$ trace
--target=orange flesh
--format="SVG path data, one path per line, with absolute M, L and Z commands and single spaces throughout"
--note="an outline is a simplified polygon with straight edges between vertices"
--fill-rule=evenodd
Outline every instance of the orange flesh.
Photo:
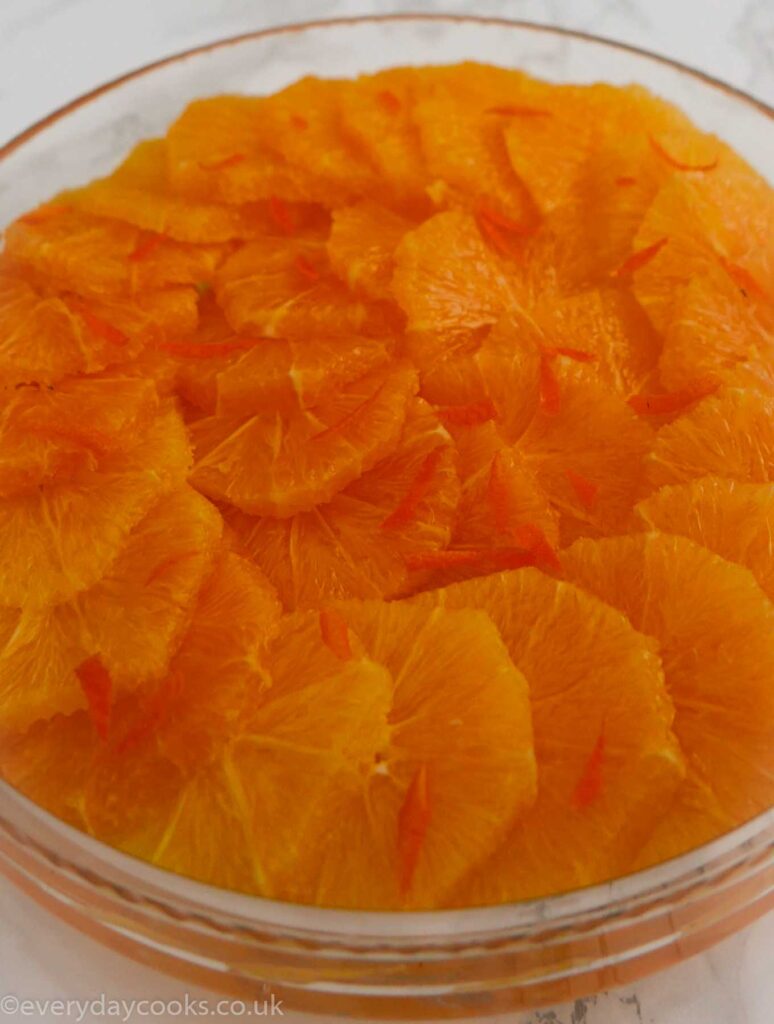
M 696 848 L 774 804 L 774 554 L 774 263 L 774 192 L 737 154 L 640 87 L 552 85 L 513 71 L 469 63 L 449 68 L 396 68 L 348 81 L 304 79 L 269 97 L 227 96 L 192 103 L 163 137 L 140 144 L 111 175 L 25 212 L 6 230 L 0 262 L 0 777 L 76 827 L 167 870 L 268 898 L 358 909 L 439 909 L 535 898 L 607 880 Z

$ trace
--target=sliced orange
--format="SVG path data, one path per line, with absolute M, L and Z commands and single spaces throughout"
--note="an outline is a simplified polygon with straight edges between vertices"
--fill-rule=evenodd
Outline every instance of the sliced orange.
M 774 204 L 768 184 L 727 147 L 719 145 L 719 159 L 716 168 L 703 174 L 674 173 L 659 191 L 636 236 L 635 249 L 642 249 L 661 239 L 668 240 L 655 257 L 634 275 L 635 293 L 657 327 L 664 331 L 671 323 L 682 286 L 698 276 L 713 273 L 719 266 L 733 277 L 742 278 L 771 302 L 774 295 L 774 268 L 767 256 L 767 240 L 774 225 Z
M 30 386 L 18 389 L 0 415 L 0 494 L 7 495 L 31 489 L 49 478 L 61 481 L 83 469 L 96 468 L 105 455 L 130 448 L 146 430 L 158 407 L 156 391 L 152 381 L 112 377 L 65 380 L 55 387 Z
M 300 805 L 309 806 L 311 794 L 291 776 L 285 788 L 263 770 L 257 792 L 252 781 L 259 758 L 302 765 L 301 754 L 273 753 L 262 723 L 285 705 L 285 714 L 307 694 L 303 707 L 310 709 L 314 688 L 321 695 L 314 707 L 336 709 L 330 698 L 322 698 L 323 682 L 342 689 L 343 678 L 325 677 L 323 659 L 313 689 L 305 683 L 315 647 L 322 646 L 317 612 L 291 619 L 269 652 L 267 668 L 274 682 L 264 709 L 259 708 L 249 726 L 254 755 L 239 772 L 255 809 L 253 841 L 267 850 L 267 890 L 272 896 L 328 905 L 369 908 L 430 907 L 438 905 L 460 877 L 487 854 L 534 797 L 535 778 L 526 683 L 513 666 L 491 622 L 483 613 L 424 608 L 399 603 L 351 602 L 337 608 L 371 663 L 360 655 L 339 665 L 339 674 L 378 664 L 386 685 L 381 714 L 374 708 L 368 726 L 339 753 L 339 776 L 303 832 L 286 844 L 269 843 L 260 825 L 261 806 L 277 807 L 278 792 L 297 793 Z M 320 727 L 298 709 L 297 744 L 306 721 L 304 748 L 319 746 Z M 413 781 L 421 773 L 425 775 L 424 800 Z
M 371 200 L 334 210 L 331 231 L 327 246 L 331 266 L 340 279 L 352 290 L 377 300 L 388 300 L 392 298 L 391 284 L 397 247 L 403 237 L 412 226 L 411 221 Z
M 647 477 L 652 486 L 682 482 L 699 477 L 715 475 L 744 482 L 764 483 L 774 481 L 774 399 L 753 390 L 728 389 L 715 396 L 707 397 L 674 422 L 665 426 L 659 431 L 655 445 L 647 460 Z
M 440 550 L 449 542 L 459 491 L 452 441 L 430 409 L 419 399 L 410 403 L 397 449 L 326 503 L 288 519 L 254 518 L 238 513 L 227 518 L 243 547 L 275 584 L 286 608 L 313 607 L 337 597 L 389 597 L 401 591 L 407 582 L 410 559 L 423 552 Z
M 662 835 L 671 834 L 674 840 L 672 855 L 742 822 L 771 806 L 774 793 L 774 699 L 770 682 L 774 666 L 774 608 L 748 571 L 680 537 L 655 533 L 596 541 L 580 540 L 564 556 L 567 575 L 625 613 L 636 627 L 658 642 L 669 692 L 675 704 L 675 731 L 688 762 L 687 797 L 695 803 L 699 791 L 705 796 L 690 834 L 681 821 L 683 796 L 656 830 L 655 849 L 662 855 Z M 646 847 L 641 859 L 650 860 Z
M 764 591 L 774 600 L 774 553 L 771 542 L 771 517 L 774 512 L 774 484 L 746 483 L 714 476 L 709 476 L 678 485 L 664 487 L 636 506 L 637 517 L 650 528 L 685 536 L 730 561 L 747 567 L 756 578 Z
M 624 871 L 683 776 L 681 758 L 670 728 L 673 712 L 653 642 L 634 630 L 624 616 L 578 588 L 547 577 L 535 569 L 524 569 L 452 585 L 411 599 L 422 607 L 480 609 L 493 620 L 515 665 L 523 672 L 529 686 L 538 773 L 538 795 L 534 806 L 516 822 L 492 856 L 457 889 L 452 901 L 459 906 L 530 898 L 601 881 Z M 572 850 L 562 841 L 569 828 L 573 836 Z
M 535 223 L 535 215 L 527 192 L 511 166 L 502 138 L 502 118 L 491 111 L 504 95 L 517 95 L 525 77 L 517 72 L 469 63 L 461 74 L 440 68 L 427 75 L 414 106 L 413 116 L 419 130 L 421 150 L 428 174 L 436 189 L 439 182 L 475 208 L 491 210 L 494 215 L 495 238 L 499 237 L 497 220 L 502 216 L 506 225 L 528 233 Z
M 571 360 L 566 360 L 568 366 L 559 366 L 556 372 L 558 408 L 542 407 L 516 443 L 519 451 L 553 506 L 562 515 L 562 535 L 565 542 L 580 533 L 605 533 L 626 529 L 641 485 L 644 461 L 652 445 L 652 432 L 613 391 L 587 373 L 574 371 Z M 584 491 L 595 494 L 591 502 L 584 496 Z
M 297 409 L 309 409 L 354 380 L 387 364 L 394 347 L 390 341 L 354 335 L 339 337 L 325 337 L 294 340 L 268 339 L 259 342 L 220 371 L 216 376 L 217 410 L 219 415 L 242 417 L 259 414 L 265 415 L 275 411 L 287 414 Z
M 8 228 L 6 234 L 6 253 L 12 264 L 59 288 L 85 296 L 100 298 L 176 285 L 191 285 L 211 280 L 223 253 L 221 247 L 182 245 L 158 236 L 156 245 L 140 256 L 140 247 L 145 241 L 137 229 L 129 225 L 90 216 L 66 206 L 60 214 L 40 222 L 29 223 L 22 218 Z
M 97 468 L 85 470 L 72 480 L 50 484 L 0 501 L 0 605 L 40 607 L 67 599 L 98 581 L 118 555 L 129 534 L 163 494 L 183 484 L 190 465 L 190 450 L 182 421 L 174 410 L 163 410 L 141 440 L 126 452 L 106 457 Z
M 218 274 L 216 286 L 217 298 L 229 322 L 236 331 L 248 331 L 274 337 L 301 337 L 309 333 L 359 331 L 369 322 L 369 308 L 367 303 L 351 294 L 330 272 L 324 247 L 318 242 L 300 239 L 264 239 L 247 244 L 224 263 Z
M 419 212 L 427 209 L 428 203 L 424 190 L 428 180 L 420 148 L 419 134 L 413 116 L 413 100 L 417 74 L 413 68 L 386 69 L 374 75 L 363 76 L 338 95 L 338 107 L 343 129 L 379 172 L 379 192 L 387 193 L 375 197 L 385 201 L 385 197 L 401 208 Z
M 409 331 L 432 332 L 450 337 L 496 323 L 507 306 L 513 302 L 513 290 L 498 260 L 485 246 L 475 220 L 470 214 L 459 211 L 450 211 L 432 216 L 418 228 L 406 234 L 396 253 L 396 269 L 393 282 L 395 296 L 407 316 Z
M 339 98 L 347 88 L 347 83 L 308 76 L 261 101 L 254 130 L 256 137 L 266 148 L 282 157 L 295 175 L 303 181 L 305 193 L 329 206 L 337 205 L 375 191 L 378 185 L 374 169 L 355 141 L 348 138 L 339 110 Z
M 663 352 L 660 362 L 661 379 L 669 390 L 689 387 L 699 380 L 750 387 L 759 387 L 774 394 L 774 306 L 767 308 L 757 295 L 750 294 L 718 265 L 702 276 L 695 277 L 682 288 L 674 304 L 671 321 L 665 335 Z
M 167 166 L 171 187 L 187 197 L 213 202 L 236 204 L 277 196 L 292 200 L 309 198 L 302 187 L 300 170 L 291 168 L 282 157 L 268 149 L 260 131 L 261 99 L 241 96 L 219 96 L 191 103 L 169 129 L 167 136 Z
M 394 449 L 401 433 L 409 399 L 417 387 L 416 375 L 408 365 L 398 363 L 389 370 L 366 375 L 311 410 L 300 410 L 286 419 L 279 415 L 247 418 L 212 417 L 197 421 L 191 431 L 196 461 L 190 481 L 209 497 L 228 502 L 251 514 L 289 516 L 327 500 Z
M 90 658 L 98 658 L 116 694 L 136 688 L 144 680 L 163 676 L 189 616 L 195 596 L 211 564 L 222 524 L 215 508 L 186 487 L 165 498 L 130 534 L 123 550 L 99 582 L 63 604 L 45 608 L 3 609 L 2 692 L 0 716 L 4 733 L 22 729 L 38 719 L 83 708 L 88 703 L 76 670 Z

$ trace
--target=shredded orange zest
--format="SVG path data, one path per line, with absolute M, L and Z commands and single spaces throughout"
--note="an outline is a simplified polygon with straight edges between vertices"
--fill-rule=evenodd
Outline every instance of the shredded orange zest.
M 602 789 L 602 768 L 605 750 L 605 736 L 601 732 L 585 766 L 577 785 L 572 798 L 573 805 L 579 808 L 586 808 L 597 799 Z
M 269 214 L 276 227 L 284 234 L 289 236 L 295 234 L 296 228 L 289 208 L 286 202 L 282 199 L 273 195 L 268 201 Z
M 398 855 L 400 870 L 400 891 L 404 896 L 409 892 L 424 843 L 431 816 L 431 808 L 428 787 L 428 776 L 426 764 L 419 767 L 410 784 L 399 813 L 398 822 Z
M 641 415 L 667 415 L 679 412 L 695 402 L 718 391 L 719 383 L 709 381 L 691 387 L 672 392 L 652 395 L 634 395 L 628 401 L 629 406 L 637 413 Z
M 85 660 L 75 669 L 75 673 L 88 703 L 90 717 L 98 736 L 103 740 L 107 740 L 110 730 L 112 690 L 112 679 L 98 656 L 97 654 Z
M 312 283 L 316 283 L 320 277 L 320 273 L 314 265 L 309 260 L 305 255 L 299 254 L 294 261 L 295 269 L 307 280 Z
M 516 547 L 498 547 L 486 549 L 453 549 L 442 551 L 431 551 L 405 557 L 406 568 L 410 571 L 462 568 L 469 568 L 475 571 L 497 571 L 522 568 L 536 564 L 535 554 L 524 546 Z
M 161 235 L 150 233 L 139 239 L 135 247 L 128 257 L 131 262 L 139 262 L 151 256 L 161 245 L 163 240 Z
M 395 114 L 402 110 L 402 104 L 400 99 L 392 91 L 386 90 L 381 90 L 377 96 L 377 100 L 384 109 L 390 113 Z
M 703 172 L 711 171 L 717 167 L 720 158 L 716 157 L 713 160 L 703 164 L 691 164 L 680 161 L 674 157 L 651 135 L 649 138 L 650 143 L 655 152 L 673 168 L 684 171 Z
M 380 525 L 385 529 L 399 529 L 415 521 L 418 517 L 418 511 L 421 504 L 429 492 L 435 478 L 438 466 L 443 453 L 443 447 L 438 447 L 429 453 L 424 459 L 408 491 L 397 507 Z
M 171 355 L 184 358 L 201 359 L 219 358 L 237 352 L 246 351 L 265 341 L 270 340 L 262 336 L 247 338 L 236 338 L 230 341 L 207 343 L 187 342 L 166 342 L 158 345 L 159 350 Z
M 489 398 L 478 402 L 461 405 L 442 406 L 436 409 L 438 415 L 445 425 L 458 426 L 474 426 L 497 418 L 497 411 L 493 403 Z
M 562 568 L 558 555 L 547 539 L 542 529 L 533 524 L 520 524 L 514 528 L 512 532 L 516 544 L 530 554 L 534 560 L 533 564 L 551 570 L 558 571 Z
M 486 204 L 479 204 L 478 216 L 488 223 L 497 227 L 511 234 L 523 236 L 534 233 L 535 229 L 534 225 L 528 225 L 513 219 Z
M 117 328 L 95 314 L 79 302 L 72 302 L 73 307 L 91 333 L 110 344 L 121 346 L 125 345 L 128 340 L 126 335 Z
M 511 504 L 506 471 L 502 459 L 501 453 L 497 451 L 492 459 L 487 488 L 487 497 L 491 508 L 496 530 L 500 533 L 504 534 L 508 532 L 511 526 Z
M 587 363 L 595 361 L 597 357 L 595 353 L 580 349 L 563 346 L 552 346 L 543 348 L 544 355 L 549 358 L 554 358 L 558 356 L 563 356 L 579 362 Z
M 597 502 L 599 486 L 574 470 L 570 468 L 565 470 L 565 474 L 577 497 L 580 502 L 587 510 L 592 511 L 595 507 Z
M 543 411 L 551 416 L 559 413 L 561 406 L 561 393 L 559 383 L 552 366 L 550 358 L 543 354 L 540 361 L 540 400 Z
M 210 161 L 200 161 L 199 165 L 203 170 L 210 171 L 214 171 L 223 170 L 238 165 L 246 160 L 246 155 L 242 153 L 235 153 L 222 158 Z
M 320 611 L 319 616 L 320 631 L 323 642 L 340 660 L 345 661 L 351 660 L 352 654 L 349 638 L 349 628 L 347 622 L 339 612 L 334 609 L 325 608 Z
M 613 273 L 613 277 L 624 277 L 629 275 L 642 268 L 654 258 L 668 242 L 668 238 L 665 237 L 660 239 L 648 246 L 631 254 Z
M 545 117 L 552 117 L 553 115 L 551 111 L 545 109 L 523 105 L 502 105 L 490 107 L 486 109 L 484 113 L 503 116 L 532 118 Z
M 719 259 L 721 264 L 726 272 L 745 295 L 755 295 L 760 298 L 766 298 L 766 292 L 753 275 L 747 269 L 740 265 L 729 260 L 725 256 L 720 256 Z

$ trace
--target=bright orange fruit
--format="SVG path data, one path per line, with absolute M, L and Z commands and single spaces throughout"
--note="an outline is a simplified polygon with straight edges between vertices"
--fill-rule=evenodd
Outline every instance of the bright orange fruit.
M 745 482 L 765 483 L 774 480 L 774 399 L 755 391 L 729 388 L 715 396 L 705 398 L 686 413 L 660 430 L 653 450 L 646 460 L 648 481 L 654 486 L 683 482 L 700 476 L 715 475 Z
M 512 660 L 528 680 L 538 772 L 538 794 L 534 806 L 516 822 L 491 857 L 458 888 L 453 897 L 455 905 L 473 905 L 529 898 L 600 881 L 625 870 L 682 778 L 682 760 L 671 730 L 673 711 L 654 643 L 633 629 L 624 616 L 578 588 L 549 578 L 533 568 L 463 582 L 412 599 L 422 607 L 481 609 L 495 624 Z M 570 851 L 562 840 L 570 827 L 574 839 Z
M 402 433 L 397 449 L 326 502 L 290 518 L 250 517 L 236 512 L 226 518 L 243 547 L 274 583 L 286 608 L 313 607 L 331 599 L 347 597 L 391 597 L 408 586 L 411 559 L 444 548 L 449 541 L 460 490 L 451 439 L 425 402 L 413 400 L 408 407 Z
M 747 567 L 756 578 L 764 591 L 774 600 L 774 553 L 771 542 L 771 518 L 774 513 L 774 484 L 746 483 L 714 476 L 708 476 L 685 483 L 662 488 L 636 506 L 636 515 L 650 528 L 684 536 L 730 561 Z
M 210 497 L 229 503 L 251 514 L 289 516 L 328 500 L 395 448 L 402 429 L 408 402 L 417 389 L 416 375 L 408 365 L 397 364 L 391 369 L 366 375 L 310 410 L 300 410 L 288 416 L 212 417 L 197 421 L 191 430 L 196 462 L 190 478 L 193 485 Z
M 712 837 L 770 807 L 774 793 L 774 697 L 770 683 L 774 662 L 774 608 L 748 571 L 680 537 L 655 533 L 595 541 L 581 540 L 565 553 L 563 563 L 568 576 L 626 614 L 635 627 L 658 643 L 669 693 L 675 705 L 674 729 L 687 760 L 688 774 L 673 811 L 665 807 L 665 815 L 640 856 L 640 864 L 673 856 Z M 690 830 L 681 819 L 686 803 L 693 808 Z
M 132 530 L 164 494 L 182 485 L 191 464 L 190 449 L 182 421 L 173 409 L 163 409 L 137 444 L 125 451 L 106 456 L 95 468 L 86 468 L 70 480 L 48 483 L 0 501 L 0 605 L 16 608 L 24 606 L 35 609 L 65 600 L 98 582 L 117 557 Z M 23 574 L 18 569 L 22 564 L 28 568 Z

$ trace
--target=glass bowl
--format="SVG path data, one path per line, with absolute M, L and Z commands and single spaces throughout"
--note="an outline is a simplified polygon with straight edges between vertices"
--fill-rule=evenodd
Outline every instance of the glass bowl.
M 415 913 L 346 912 L 290 905 L 219 890 L 167 873 L 111 849 L 65 825 L 0 782 L 0 869 L 33 897 L 84 932 L 153 967 L 245 999 L 263 999 L 272 991 L 288 1010 L 365 1019 L 472 1018 L 565 1001 L 632 981 L 698 952 L 750 922 L 774 904 L 774 809 L 700 849 L 647 871 L 565 895 L 491 908 Z M 294 25 L 227 40 L 159 62 L 99 88 L 30 128 L 0 150 L 0 225 L 60 190 L 108 172 L 138 140 L 161 132 L 191 99 L 220 92 L 273 92 L 303 75 L 346 76 L 401 64 L 451 63 L 469 59 L 519 68 L 555 81 L 641 83 L 682 107 L 703 128 L 722 135 L 770 179 L 774 179 L 774 124 L 767 106 L 702 74 L 639 50 L 580 34 L 522 23 L 466 17 L 396 15 Z

